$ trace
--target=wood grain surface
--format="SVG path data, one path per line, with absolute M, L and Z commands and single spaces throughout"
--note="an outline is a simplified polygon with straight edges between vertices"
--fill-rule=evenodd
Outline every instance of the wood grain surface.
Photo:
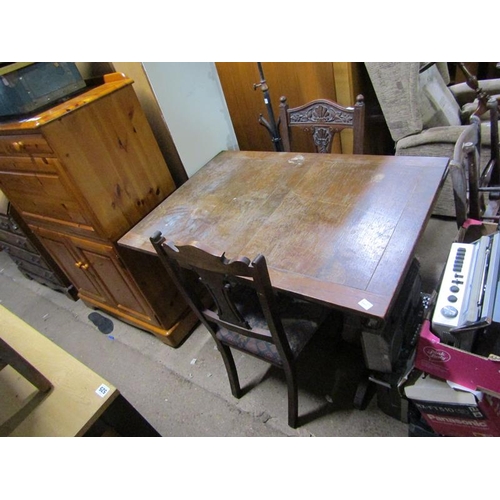
M 0 305 L 0 337 L 37 369 L 50 381 L 53 387 L 47 394 L 41 394 L 25 379 L 10 367 L 3 368 L 0 373 L 0 436 L 35 437 L 67 437 L 83 435 L 119 394 L 118 390 L 106 380 L 73 357 L 15 315 Z M 97 391 L 103 384 L 109 389 L 101 396 Z
M 386 317 L 412 259 L 416 245 L 430 215 L 448 167 L 448 158 L 353 155 L 334 155 L 261 152 L 222 152 L 217 156 L 119 240 L 119 245 L 154 254 L 149 238 L 156 230 L 177 244 L 197 241 L 226 253 L 228 258 L 243 256 L 253 258 L 259 253 L 266 255 L 273 287 L 335 307 L 378 318 Z

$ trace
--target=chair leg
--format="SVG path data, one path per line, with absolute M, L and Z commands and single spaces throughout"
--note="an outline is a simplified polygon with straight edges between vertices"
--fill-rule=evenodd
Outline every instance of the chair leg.
M 284 368 L 286 380 L 287 380 L 288 394 L 288 425 L 294 429 L 298 427 L 298 391 L 295 368 L 290 366 Z
M 225 365 L 229 380 L 231 389 L 233 396 L 239 399 L 241 397 L 242 393 L 240 386 L 239 379 L 234 360 L 231 350 L 228 346 L 219 342 L 217 344 Z

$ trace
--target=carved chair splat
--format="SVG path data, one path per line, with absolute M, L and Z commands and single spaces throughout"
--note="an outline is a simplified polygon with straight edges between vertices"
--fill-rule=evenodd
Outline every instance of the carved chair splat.
M 284 95 L 280 100 L 280 120 L 281 136 L 284 150 L 288 152 L 292 151 L 292 129 L 298 128 L 311 134 L 317 153 L 331 153 L 335 134 L 347 129 L 353 129 L 353 154 L 363 154 L 365 119 L 365 107 L 363 95 L 358 95 L 354 107 L 344 107 L 333 101 L 325 99 L 317 99 L 298 107 L 290 108 Z

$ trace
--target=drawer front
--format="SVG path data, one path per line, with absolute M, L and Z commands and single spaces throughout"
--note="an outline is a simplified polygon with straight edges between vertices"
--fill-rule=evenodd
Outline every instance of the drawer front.
M 5 156 L 54 156 L 54 152 L 42 135 L 36 134 L 24 135 L 0 136 L 0 155 Z
M 12 233 L 25 236 L 25 234 L 15 221 L 13 219 L 9 219 L 8 223 L 9 225 L 9 229 Z
M 0 173 L 26 172 L 37 173 L 51 173 L 56 174 L 60 165 L 57 159 L 53 158 L 37 157 L 12 157 L 14 156 L 4 157 L 0 156 Z
M 9 219 L 7 215 L 0 214 L 0 229 L 7 231 L 10 231 L 10 223 Z
M 9 255 L 13 258 L 18 258 L 35 265 L 44 268 L 49 269 L 47 265 L 41 255 L 32 253 L 22 248 L 17 247 L 0 242 L 0 246 L 4 246 L 5 249 Z
M 7 245 L 11 245 L 17 247 L 18 247 L 31 252 L 38 253 L 34 246 L 30 242 L 27 237 L 11 233 L 0 229 L 0 246 L 4 241 Z
M 42 268 L 11 255 L 12 259 L 16 264 L 19 268 L 31 274 L 34 274 L 52 282 L 57 282 L 58 280 L 52 271 L 46 268 Z
M 36 218 L 47 218 L 56 222 L 59 220 L 63 223 L 78 225 L 90 225 L 82 213 L 80 206 L 72 194 L 66 188 L 56 174 L 48 173 L 32 173 L 0 171 L 0 188 L 6 195 L 11 202 L 22 215 L 25 220 Z
M 0 214 L 0 229 L 17 234 L 24 236 L 25 235 L 24 233 L 14 220 L 10 219 L 7 215 Z

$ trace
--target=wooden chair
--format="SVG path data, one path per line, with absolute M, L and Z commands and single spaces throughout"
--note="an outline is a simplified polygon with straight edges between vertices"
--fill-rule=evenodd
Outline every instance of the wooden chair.
M 461 228 L 467 219 L 484 220 L 498 220 L 500 190 L 499 173 L 498 112 L 496 101 L 490 99 L 489 104 L 491 116 L 490 127 L 491 139 L 490 156 L 481 172 L 481 144 L 481 126 L 480 119 L 476 116 L 471 116 L 471 124 L 464 128 L 455 145 L 453 156 L 450 162 L 450 174 L 452 181 L 456 213 L 457 227 Z
M 500 156 L 499 133 L 499 128 L 498 124 L 499 112 L 498 100 L 492 96 L 487 102 L 487 108 L 490 113 L 490 157 L 479 179 L 479 183 L 477 188 L 479 194 L 488 193 L 488 198 L 482 218 L 495 220 L 499 219 L 498 213 L 500 209 Z
M 211 334 L 222 356 L 227 372 L 233 397 L 240 398 L 242 394 L 237 371 L 231 348 L 245 352 L 284 370 L 288 388 L 288 424 L 293 428 L 298 427 L 298 393 L 296 375 L 296 362 L 299 355 L 328 315 L 328 310 L 316 304 L 278 295 L 273 290 L 264 256 L 259 254 L 252 262 L 246 257 L 230 260 L 222 255 L 195 242 L 188 245 L 176 247 L 174 243 L 165 241 L 160 232 L 156 232 L 150 239 L 162 262 L 188 303 Z M 215 311 L 206 306 L 207 291 L 213 301 Z
M 354 107 L 344 107 L 332 101 L 324 99 L 317 99 L 298 107 L 290 108 L 284 95 L 280 100 L 280 130 L 284 151 L 292 152 L 292 127 L 311 133 L 317 153 L 331 153 L 333 141 L 335 134 L 345 129 L 353 129 L 353 154 L 363 154 L 365 119 L 365 110 L 364 99 L 363 95 L 358 95 Z

